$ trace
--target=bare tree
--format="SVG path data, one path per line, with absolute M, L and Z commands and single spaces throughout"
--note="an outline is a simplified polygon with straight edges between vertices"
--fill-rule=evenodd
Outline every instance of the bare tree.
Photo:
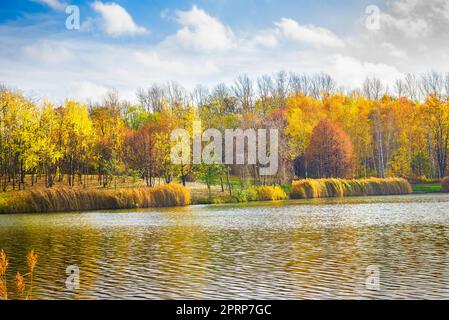
M 242 75 L 236 79 L 232 88 L 234 93 L 240 104 L 244 112 L 253 110 L 253 104 L 254 94 L 253 81 L 246 75 Z
M 281 71 L 276 74 L 275 83 L 275 92 L 274 90 L 273 95 L 278 101 L 279 102 L 284 100 L 287 98 L 289 90 L 288 85 L 288 81 L 287 74 L 285 71 Z
M 405 84 L 403 80 L 401 79 L 397 79 L 395 82 L 394 88 L 396 96 L 399 98 L 404 97 L 406 91 L 405 90 Z
M 192 102 L 195 106 L 200 107 L 206 105 L 210 103 L 210 96 L 211 96 L 208 88 L 202 85 L 197 85 L 190 94 L 190 98 Z
M 291 91 L 296 95 L 300 94 L 300 93 L 307 96 L 310 95 L 311 87 L 311 79 L 307 75 L 301 74 L 290 73 L 289 82 L 289 86 Z
M 150 88 L 146 89 L 139 89 L 137 92 L 137 98 L 141 106 L 145 108 L 146 111 L 150 113 L 155 112 L 160 112 L 164 107 L 166 98 L 165 97 L 165 88 L 155 83 Z
M 223 105 L 227 102 L 225 100 L 229 99 L 231 95 L 230 92 L 230 91 L 226 85 L 227 84 L 221 83 L 217 85 L 216 85 L 213 90 L 212 93 L 213 98 L 218 100 L 221 105 Z
M 169 82 L 168 82 L 165 88 L 166 96 L 169 106 L 172 110 L 172 111 L 181 110 L 186 104 L 187 98 L 187 94 L 185 89 L 180 85 L 177 82 L 171 81 Z
M 437 96 L 435 97 L 441 98 L 444 85 L 444 79 L 442 74 L 435 71 L 432 71 L 421 75 L 420 87 L 422 94 L 426 97 L 432 95 Z
M 274 90 L 274 85 L 272 77 L 269 75 L 262 75 L 264 76 L 257 78 L 258 95 L 262 105 L 262 112 L 266 112 L 270 106 L 271 94 Z
M 405 75 L 404 82 L 404 88 L 406 96 L 410 99 L 414 101 L 418 100 L 419 99 L 419 95 L 418 82 L 415 75 L 409 73 Z
M 120 100 L 118 92 L 116 89 L 114 89 L 109 91 L 105 94 L 105 95 L 103 99 L 103 104 L 106 108 L 107 107 L 114 109 L 119 109 L 120 107 Z
M 371 99 L 379 99 L 385 94 L 386 90 L 384 86 L 381 81 L 377 78 L 374 77 L 372 78 L 367 77 L 364 82 L 363 87 L 363 92 L 366 98 Z
M 446 96 L 446 100 L 449 100 L 449 73 L 446 73 L 446 75 L 444 81 L 445 92 Z
M 223 110 L 224 113 L 236 113 L 238 109 L 238 103 L 236 98 L 232 96 L 231 91 L 224 83 L 221 83 L 214 87 L 212 91 L 211 100 L 214 101 L 218 101 Z
M 267 101 L 274 89 L 274 85 L 272 77 L 269 75 L 263 75 L 257 79 L 257 85 L 259 98 L 263 101 Z
M 333 93 L 336 87 L 336 84 L 334 80 L 330 75 L 323 73 L 319 74 L 316 74 L 312 77 L 310 81 L 311 85 L 311 94 L 314 98 L 319 99 L 323 97 L 324 95 Z
M 144 108 L 147 112 L 150 112 L 152 109 L 151 102 L 149 98 L 149 89 L 148 91 L 142 88 L 139 88 L 136 93 L 137 100 L 139 101 L 140 106 Z

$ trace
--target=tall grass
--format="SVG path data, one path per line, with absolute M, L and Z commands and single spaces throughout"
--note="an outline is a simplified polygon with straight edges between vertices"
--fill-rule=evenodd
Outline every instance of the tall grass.
M 447 193 L 449 193 L 449 177 L 445 177 L 441 180 L 441 184 L 442 188 L 441 191 Z
M 55 189 L 46 189 L 16 192 L 0 199 L 0 213 L 23 213 L 46 212 L 80 211 L 89 210 L 125 209 L 136 208 L 162 207 L 177 206 L 182 206 L 190 204 L 190 191 L 186 188 L 177 184 L 170 184 L 151 188 L 135 188 L 111 190 L 92 189 L 88 190 L 84 189 L 71 189 L 67 188 Z
M 22 299 L 32 299 L 33 281 L 34 271 L 38 260 L 38 256 L 33 249 L 27 254 L 27 262 L 28 272 L 24 274 L 17 272 L 15 278 L 16 282 L 17 298 Z M 7 272 L 9 265 L 9 260 L 4 250 L 2 248 L 0 251 L 0 300 L 8 300 L 9 296 L 8 288 L 7 283 Z
M 408 194 L 412 192 L 412 188 L 407 180 L 400 178 L 388 178 L 384 179 L 376 178 L 370 178 L 368 179 L 356 179 L 352 180 L 338 179 L 307 179 L 293 182 L 292 185 L 291 198 L 295 199 L 312 198 L 340 197 L 353 196 L 387 195 Z

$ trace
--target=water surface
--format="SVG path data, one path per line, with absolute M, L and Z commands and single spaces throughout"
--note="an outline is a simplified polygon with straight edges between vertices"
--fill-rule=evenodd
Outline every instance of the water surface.
M 184 208 L 129 211 L 46 214 L 0 215 L 0 248 L 4 248 L 10 258 L 9 279 L 13 279 L 16 271 L 25 272 L 25 254 L 33 247 L 39 255 L 33 297 L 39 299 L 247 299 L 270 299 L 437 298 L 449 298 L 449 195 L 436 194 L 342 199 L 323 199 L 237 205 L 195 206 Z M 66 289 L 66 267 L 74 264 L 80 268 L 80 289 L 73 291 Z M 379 287 L 365 284 L 370 272 L 379 270 Z

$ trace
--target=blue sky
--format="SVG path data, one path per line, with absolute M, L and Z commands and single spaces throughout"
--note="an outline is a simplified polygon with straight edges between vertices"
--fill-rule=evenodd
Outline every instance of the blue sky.
M 367 5 L 379 3 L 375 1 L 355 0 L 240 0 L 202 0 L 192 1 L 170 0 L 152 0 L 148 1 L 136 0 L 118 0 L 114 2 L 125 8 L 135 18 L 136 22 L 150 28 L 158 28 L 162 26 L 161 30 L 164 30 L 165 24 L 160 17 L 162 10 L 188 10 L 194 5 L 198 6 L 232 26 L 252 26 L 259 27 L 264 25 L 266 20 L 273 20 L 286 16 L 309 23 L 320 21 L 330 26 L 340 27 L 344 22 L 351 24 L 347 17 L 357 17 Z M 0 23 L 14 21 L 27 15 L 40 14 L 49 14 L 54 13 L 51 7 L 42 2 L 29 0 L 6 0 L 1 2 Z M 75 4 L 88 15 L 94 14 L 91 5 L 92 1 L 73 0 L 68 2 L 60 1 L 62 3 Z M 54 19 L 62 18 L 63 14 L 54 14 Z
M 351 31 L 358 18 L 362 15 L 367 5 L 378 3 L 380 1 L 364 0 L 267 0 L 204 0 L 192 1 L 170 0 L 152 0 L 148 1 L 136 0 L 118 0 L 113 2 L 125 8 L 137 24 L 151 30 L 151 35 L 146 36 L 144 41 L 156 42 L 176 30 L 178 26 L 175 21 L 162 17 L 178 10 L 189 10 L 195 5 L 201 8 L 224 23 L 233 28 L 242 29 L 249 31 L 265 27 L 267 23 L 284 17 L 288 17 L 306 24 L 315 24 L 319 22 L 321 26 L 331 29 L 339 33 L 347 33 Z M 64 23 L 67 16 L 65 12 L 53 9 L 43 1 L 35 0 L 4 0 L 0 5 L 0 24 L 11 24 L 25 26 L 32 26 L 39 22 L 34 19 L 38 17 L 54 23 L 45 30 L 45 34 L 50 35 L 65 32 Z M 60 1 L 60 3 L 73 4 L 79 6 L 81 13 L 81 21 L 96 15 L 92 7 L 93 0 Z
M 128 99 L 132 100 L 137 89 L 157 82 L 176 81 L 189 89 L 200 83 L 211 86 L 220 82 L 230 83 L 240 74 L 246 73 L 255 78 L 264 74 L 282 70 L 303 73 L 326 72 L 334 76 L 342 87 L 353 88 L 361 84 L 366 76 L 376 76 L 393 86 L 395 79 L 409 72 L 422 72 L 433 69 L 447 69 L 447 36 L 441 31 L 449 28 L 449 6 L 445 0 L 418 1 L 414 0 L 309 0 L 200 0 L 192 1 L 170 0 L 87 1 L 75 0 L 8 0 L 0 2 L 0 83 L 23 89 L 27 94 L 59 101 L 68 98 L 97 100 L 108 90 L 115 88 Z M 78 5 L 81 15 L 81 30 L 66 30 L 65 23 L 67 16 L 64 9 L 69 5 Z M 379 28 L 372 30 L 366 26 L 366 8 L 373 5 L 378 7 Z

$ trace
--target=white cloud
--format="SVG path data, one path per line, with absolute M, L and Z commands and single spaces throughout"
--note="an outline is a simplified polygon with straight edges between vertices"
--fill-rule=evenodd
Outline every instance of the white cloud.
M 23 54 L 26 59 L 33 59 L 35 62 L 47 64 L 57 64 L 66 63 L 73 58 L 72 53 L 68 47 L 62 46 L 57 43 L 52 42 L 43 40 L 43 41 L 38 42 L 25 46 L 22 51 Z
M 391 37 L 399 35 L 409 38 L 431 38 L 435 36 L 441 36 L 442 30 L 446 30 L 449 25 L 449 2 L 446 0 L 428 0 L 424 1 L 414 0 L 388 0 L 385 9 L 381 14 L 381 27 L 384 36 Z
M 337 81 L 339 83 L 350 88 L 356 88 L 361 86 L 366 78 L 367 77 L 375 77 L 381 80 L 392 87 L 396 79 L 402 78 L 402 73 L 396 68 L 392 66 L 380 63 L 373 63 L 365 61 L 361 61 L 353 57 L 340 55 L 335 55 L 335 64 L 331 73 L 333 74 Z
M 90 34 L 86 32 L 77 37 L 62 35 L 40 35 L 41 29 L 35 25 L 25 28 L 13 24 L 0 26 L 0 79 L 8 85 L 16 86 L 28 92 L 37 92 L 57 101 L 62 101 L 67 97 L 97 100 L 108 90 L 116 88 L 122 97 L 134 101 L 136 88 L 149 86 L 154 82 L 163 83 L 170 80 L 175 80 L 189 89 L 199 83 L 211 86 L 221 82 L 231 83 L 237 75 L 245 73 L 254 78 L 265 73 L 273 73 L 281 70 L 311 74 L 321 72 L 329 73 L 339 84 L 349 88 L 356 88 L 361 86 L 366 76 L 377 77 L 391 86 L 395 79 L 409 72 L 421 73 L 436 68 L 442 71 L 449 71 L 449 34 L 435 31 L 448 30 L 449 24 L 447 1 L 439 0 L 420 1 L 398 0 L 387 4 L 383 13 L 393 21 L 381 25 L 379 32 L 373 33 L 365 28 L 363 23 L 351 33 L 347 32 L 344 39 L 337 33 L 317 25 L 303 25 L 294 20 L 286 18 L 267 23 L 263 28 L 247 30 L 243 28 L 233 30 L 223 22 L 194 5 L 190 10 L 176 12 L 174 17 L 168 18 L 169 12 L 164 11 L 164 23 L 176 22 L 180 27 L 160 42 L 151 44 L 114 42 L 109 39 L 104 42 L 100 38 L 89 39 Z M 125 10 L 118 5 L 96 2 L 97 6 L 109 12 L 108 18 L 101 19 L 105 24 L 105 31 L 112 35 L 134 34 L 128 30 L 140 29 Z M 107 23 L 116 24 L 114 16 L 118 14 L 111 7 L 128 16 L 126 26 L 107 30 Z M 424 22 L 426 33 L 421 30 L 410 38 L 407 34 L 421 18 Z M 84 17 L 83 30 L 94 29 L 96 20 Z M 30 29 L 40 30 L 29 37 Z
M 352 55 L 363 61 L 374 61 L 395 66 L 399 70 L 404 72 L 421 73 L 434 69 L 440 70 L 444 72 L 448 71 L 449 34 L 443 30 L 449 30 L 449 2 L 445 0 L 428 0 L 424 1 L 414 0 L 387 0 L 385 6 L 381 11 L 380 30 L 373 32 L 363 27 L 362 23 L 351 38 Z
M 255 36 L 253 40 L 256 45 L 260 45 L 268 47 L 275 47 L 277 46 L 279 42 L 277 37 L 276 34 L 275 34 L 271 32 L 265 32 L 267 33 L 260 34 Z
M 166 43 L 175 43 L 187 48 L 189 48 L 201 51 L 219 51 L 228 49 L 233 46 L 233 35 L 232 31 L 217 19 L 209 15 L 203 10 L 195 6 L 194 5 L 190 11 L 176 11 L 176 20 L 182 27 L 175 35 L 168 38 Z
M 109 89 L 101 85 L 92 82 L 86 81 L 78 81 L 73 83 L 70 87 L 71 87 L 71 92 L 73 92 L 72 96 L 68 97 L 74 100 L 81 101 L 88 101 L 97 102 L 102 100 L 105 95 L 109 90 Z
M 420 0 L 401 0 L 397 1 L 389 1 L 389 4 L 393 12 L 397 14 L 406 15 L 408 15 L 413 12 L 419 1 Z
M 93 9 L 98 12 L 101 16 L 104 30 L 108 35 L 115 36 L 146 34 L 148 31 L 143 27 L 138 26 L 130 15 L 124 8 L 119 5 L 115 3 L 102 3 L 101 1 L 97 1 L 92 4 Z
M 330 30 L 312 25 L 301 25 L 293 19 L 284 18 L 277 22 L 276 25 L 284 36 L 296 42 L 321 47 L 335 47 L 337 48 L 345 46 L 345 42 L 332 32 Z
M 403 18 L 395 17 L 389 14 L 381 14 L 381 25 L 383 24 L 385 29 L 391 28 L 395 29 L 401 32 L 408 38 L 417 38 L 421 37 L 426 36 L 431 32 L 431 27 L 425 19 L 421 18 L 417 18 L 407 17 Z
M 381 47 L 386 49 L 389 54 L 393 57 L 398 58 L 405 58 L 407 57 L 407 53 L 404 51 L 397 48 L 392 44 L 387 42 L 383 42 L 382 44 L 381 42 Z
M 62 11 L 66 9 L 67 4 L 62 2 L 58 0 L 31 0 L 31 1 L 47 5 L 53 9 Z

